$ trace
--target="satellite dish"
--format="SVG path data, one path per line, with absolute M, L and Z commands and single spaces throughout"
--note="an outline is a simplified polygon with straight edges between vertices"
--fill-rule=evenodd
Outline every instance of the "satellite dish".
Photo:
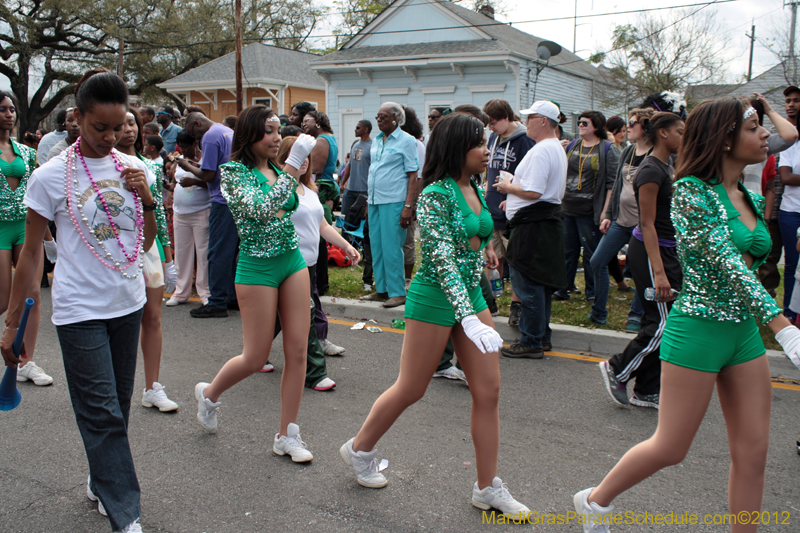
M 551 41 L 541 41 L 537 48 L 537 53 L 540 59 L 547 61 L 553 56 L 557 55 L 561 52 L 562 48 L 559 44 Z

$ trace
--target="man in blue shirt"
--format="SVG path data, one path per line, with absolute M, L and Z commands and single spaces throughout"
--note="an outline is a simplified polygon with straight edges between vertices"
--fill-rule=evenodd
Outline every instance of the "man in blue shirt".
M 156 114 L 156 120 L 161 127 L 162 127 L 161 136 L 164 143 L 164 150 L 169 154 L 174 152 L 177 139 L 177 135 L 181 128 L 174 124 L 173 125 L 174 109 L 170 106 L 161 106 Z
M 372 144 L 370 156 L 371 160 L 367 186 L 369 231 L 376 291 L 363 299 L 370 300 L 389 298 L 382 306 L 393 307 L 404 305 L 406 299 L 403 248 L 406 237 L 406 230 L 413 220 L 418 192 L 416 187 L 409 187 L 409 182 L 415 183 L 419 167 L 417 152 L 417 141 L 399 128 L 405 123 L 405 112 L 399 104 L 387 102 L 381 106 L 376 118 L 380 132 Z
M 233 134 L 233 130 L 222 124 L 214 123 L 201 113 L 195 112 L 187 116 L 185 124 L 186 132 L 202 143 L 202 158 L 201 167 L 196 167 L 184 159 L 178 160 L 178 165 L 207 183 L 211 201 L 209 217 L 209 238 L 208 259 L 210 296 L 207 303 L 191 311 L 191 316 L 198 318 L 228 317 L 227 309 L 239 309 L 234 284 L 236 259 L 238 255 L 239 238 L 234 220 L 225 200 L 220 191 L 220 177 L 219 166 L 230 161 Z

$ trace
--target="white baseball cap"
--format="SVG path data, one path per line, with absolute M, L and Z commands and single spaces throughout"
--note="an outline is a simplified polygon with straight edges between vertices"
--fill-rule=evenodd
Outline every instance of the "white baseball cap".
M 537 101 L 528 109 L 520 111 L 520 116 L 526 116 L 536 114 L 546 117 L 557 122 L 559 122 L 560 111 L 556 105 L 548 101 Z

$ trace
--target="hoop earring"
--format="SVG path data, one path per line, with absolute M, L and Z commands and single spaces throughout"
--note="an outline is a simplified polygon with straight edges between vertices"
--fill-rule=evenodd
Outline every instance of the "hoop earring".
M 319 128 L 320 127 L 319 124 L 316 124 L 316 128 Z

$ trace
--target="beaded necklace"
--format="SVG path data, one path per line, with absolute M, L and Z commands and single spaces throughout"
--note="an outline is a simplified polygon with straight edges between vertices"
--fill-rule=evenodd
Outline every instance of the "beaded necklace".
M 135 190 L 131 190 L 134 200 L 136 215 L 137 236 L 133 253 L 129 254 L 121 241 L 118 227 L 115 223 L 107 204 L 100 191 L 80 151 L 80 138 L 66 150 L 65 165 L 65 195 L 68 212 L 77 231 L 86 246 L 99 262 L 108 268 L 118 272 L 126 279 L 136 279 L 141 271 L 143 264 L 139 256 L 144 238 L 144 222 L 142 204 Z M 112 253 L 107 250 L 103 242 L 89 225 L 89 221 L 82 210 L 84 206 L 81 193 L 78 189 L 79 181 L 77 177 L 77 159 L 80 159 L 95 192 L 101 201 L 118 244 L 127 261 L 115 259 Z M 103 258 L 94 245 L 90 244 L 86 238 L 75 215 L 76 211 L 80 214 L 82 222 L 87 226 L 89 234 L 93 236 L 97 244 L 104 253 Z M 112 149 L 111 156 L 114 161 L 117 170 L 122 171 L 126 166 L 116 155 L 116 150 Z M 134 265 L 138 266 L 134 274 L 129 274 L 125 272 Z
M 581 142 L 579 154 L 579 169 L 578 167 L 579 181 L 577 187 L 578 192 L 582 189 L 582 171 L 584 163 L 591 154 L 595 146 L 599 146 L 599 142 L 591 146 L 589 151 L 586 155 L 582 157 L 583 154 L 584 142 L 582 138 Z
M 628 166 L 626 180 L 630 183 L 632 183 L 633 178 L 631 174 L 631 167 L 632 169 L 634 159 L 636 155 L 636 150 L 634 147 Z M 646 152 L 643 157 L 647 157 L 652 151 L 652 148 Z

